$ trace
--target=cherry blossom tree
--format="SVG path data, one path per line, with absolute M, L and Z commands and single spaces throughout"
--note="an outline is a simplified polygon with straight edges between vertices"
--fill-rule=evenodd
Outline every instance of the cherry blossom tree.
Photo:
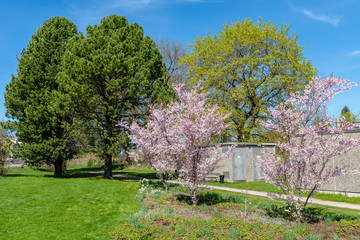
M 172 85 L 179 100 L 170 102 L 167 107 L 156 108 L 152 106 L 150 118 L 147 124 L 144 128 L 140 128 L 137 123 L 133 123 L 129 128 L 132 133 L 130 137 L 136 144 L 140 151 L 139 153 L 134 152 L 130 154 L 138 159 L 141 153 L 144 158 L 154 169 L 158 174 L 158 176 L 162 176 L 166 173 L 172 173 L 177 172 L 178 180 L 189 189 L 191 198 L 193 204 L 197 203 L 196 193 L 204 182 L 207 175 L 211 173 L 217 168 L 220 160 L 231 155 L 234 149 L 230 149 L 226 153 L 222 153 L 221 147 L 215 145 L 213 139 L 223 131 L 227 126 L 223 121 L 229 117 L 229 114 L 219 113 L 219 106 L 206 107 L 206 93 L 201 93 L 202 87 L 199 85 L 190 91 L 185 91 L 184 85 Z
M 336 119 L 329 118 L 325 113 L 320 120 L 316 118 L 319 116 L 318 112 L 325 108 L 326 103 L 332 99 L 334 95 L 350 89 L 357 84 L 347 79 L 342 79 L 331 76 L 327 78 L 314 77 L 312 81 L 308 84 L 303 92 L 293 93 L 287 101 L 275 107 L 272 111 L 272 119 L 261 124 L 268 129 L 276 132 L 281 135 L 277 144 L 280 153 L 280 156 L 267 152 L 262 164 L 266 181 L 273 184 L 278 187 L 281 193 L 286 194 L 287 201 L 291 208 L 295 217 L 300 220 L 302 212 L 309 200 L 318 190 L 320 186 L 326 183 L 333 178 L 345 174 L 353 174 L 357 172 L 353 170 L 348 170 L 347 166 L 341 166 L 330 164 L 332 159 L 347 152 L 353 148 L 360 145 L 360 141 L 344 134 L 349 129 L 356 126 L 342 118 L 341 121 L 336 123 Z M 300 200 L 303 195 L 307 196 L 305 201 L 302 205 Z

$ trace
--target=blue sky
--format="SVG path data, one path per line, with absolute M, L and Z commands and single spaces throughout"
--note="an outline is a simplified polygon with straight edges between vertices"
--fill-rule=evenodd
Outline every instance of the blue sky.
M 208 32 L 217 33 L 221 30 L 224 23 L 238 21 L 248 17 L 257 22 L 260 16 L 264 21 L 271 21 L 277 24 L 291 24 L 291 32 L 299 34 L 299 41 L 301 46 L 305 47 L 304 54 L 319 71 L 319 75 L 328 76 L 333 72 L 335 76 L 351 79 L 356 82 L 360 82 L 360 22 L 359 17 L 360 1 L 354 0 L 322 0 L 316 1 L 306 0 L 302 1 L 288 0 L 131 0 L 78 0 L 74 1 L 66 0 L 61 1 L 29 0 L 15 1 L 2 1 L 0 11 L 0 19 L 2 23 L 0 38 L 0 120 L 5 118 L 4 95 L 5 87 L 11 80 L 11 73 L 16 75 L 17 65 L 16 56 L 26 47 L 32 35 L 43 23 L 47 19 L 54 16 L 63 16 L 75 23 L 80 31 L 85 32 L 86 26 L 98 24 L 103 17 L 113 14 L 125 16 L 131 23 L 138 22 L 144 29 L 145 33 L 154 39 L 168 37 L 190 44 L 198 36 L 203 36 Z M 356 114 L 360 112 L 360 85 L 347 92 L 339 94 L 328 106 L 328 115 L 339 117 L 342 108 L 346 105 Z

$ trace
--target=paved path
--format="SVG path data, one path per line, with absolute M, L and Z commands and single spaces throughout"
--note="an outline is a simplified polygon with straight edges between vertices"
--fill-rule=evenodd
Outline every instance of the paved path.
M 360 205 L 341 202 L 337 202 L 322 200 L 314 198 L 310 198 L 310 200 L 309 201 L 314 204 L 318 204 L 323 205 L 335 207 L 352 209 L 359 210 L 360 210 Z M 267 193 L 265 192 L 256 191 L 239 189 L 231 188 L 227 187 L 213 186 L 209 186 L 211 185 L 207 186 L 211 189 L 226 190 L 224 191 L 238 192 L 240 193 L 254 195 L 259 196 L 263 196 L 267 197 Z M 302 198 L 301 200 L 305 202 L 306 198 Z
M 360 210 L 360 205 L 358 204 L 353 204 L 341 202 L 337 202 L 322 200 L 314 198 L 311 198 L 309 202 L 315 204 L 342 208 L 346 208 L 351 209 Z M 258 191 L 248 190 L 233 188 L 218 186 L 208 185 L 204 185 L 202 186 L 211 189 L 223 190 L 225 191 L 236 192 L 244 194 L 248 194 L 258 196 L 262 196 L 267 197 L 267 193 Z M 114 173 L 113 176 L 115 178 L 125 179 L 140 180 L 145 179 L 142 177 L 134 176 L 119 174 Z M 103 175 L 103 173 L 102 172 L 90 171 L 81 171 L 99 175 Z M 179 183 L 178 181 L 177 181 L 171 180 L 168 182 L 180 184 Z M 302 202 L 303 201 L 307 200 L 304 198 L 302 198 Z M 159 180 L 157 179 L 147 179 L 150 180 Z
M 15 164 L 17 163 L 14 164 L 10 163 L 12 164 L 5 163 L 4 166 L 8 168 L 13 167 L 20 167 L 24 164 Z
M 341 202 L 328 201 L 314 198 L 310 198 L 309 202 L 315 204 L 330 206 L 334 207 L 345 208 L 351 209 L 360 210 L 360 205 Z M 206 187 L 210 189 L 214 189 L 227 191 L 236 192 L 244 194 L 248 194 L 252 195 L 261 196 L 267 197 L 267 193 L 258 191 L 248 190 L 233 188 L 217 186 L 209 185 L 204 185 L 204 187 Z M 174 181 L 168 181 L 174 183 L 178 183 L 180 182 Z M 301 200 L 305 202 L 306 198 L 302 198 Z

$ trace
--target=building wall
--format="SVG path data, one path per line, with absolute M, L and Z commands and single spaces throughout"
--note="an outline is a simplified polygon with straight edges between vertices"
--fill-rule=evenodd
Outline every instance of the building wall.
M 233 178 L 232 163 L 232 156 L 229 157 L 224 159 L 219 163 L 219 167 L 214 171 L 212 175 L 214 176 L 225 175 L 224 181 L 231 181 L 231 183 Z M 227 151 L 229 146 L 223 146 L 223 152 Z M 219 180 L 219 178 L 216 179 Z
M 236 151 L 245 151 L 246 159 L 246 182 L 255 181 L 260 179 L 254 179 L 254 162 L 258 162 L 259 158 L 263 156 L 257 156 L 260 150 L 266 148 L 267 150 L 276 153 L 275 144 L 264 144 L 260 146 L 255 143 L 229 143 L 223 145 L 223 149 L 235 144 L 237 144 Z M 326 192 L 330 192 L 356 194 L 360 194 L 360 174 L 351 175 L 346 175 L 337 177 L 331 180 L 326 184 L 320 187 L 320 191 Z M 338 165 L 338 166 L 356 170 L 360 172 L 360 147 L 350 151 L 342 156 L 338 156 L 331 160 L 333 165 Z M 234 161 L 234 157 L 230 156 L 220 162 L 219 167 L 214 171 L 213 176 L 216 176 L 216 179 L 219 180 L 219 175 L 225 175 L 224 181 L 229 182 L 234 182 Z M 357 139 L 360 139 L 360 131 L 353 131 L 345 134 Z
M 360 193 L 360 173 L 355 175 L 350 175 L 340 176 L 333 179 L 329 181 L 329 183 L 325 185 L 320 187 L 320 191 L 332 192 L 349 193 L 347 192 L 354 193 Z M 348 169 L 352 169 L 356 170 L 360 172 L 360 147 L 357 148 L 350 151 L 346 154 L 338 156 L 333 159 L 331 164 L 340 166 L 341 167 L 345 167 Z M 357 139 L 360 139 L 360 131 L 346 133 L 346 135 L 350 136 Z
M 227 143 L 223 145 L 223 151 L 232 145 L 236 145 L 235 153 L 229 157 L 223 160 L 219 163 L 219 167 L 213 172 L 212 176 L 215 177 L 221 175 L 225 175 L 224 181 L 228 182 L 243 181 L 248 181 L 246 182 L 254 181 L 260 179 L 254 179 L 254 168 L 259 166 L 262 155 L 261 153 L 264 148 L 271 152 L 275 152 L 275 144 L 268 144 L 248 143 Z M 244 180 L 238 180 L 234 179 L 234 173 L 237 169 L 234 166 L 234 162 L 239 155 L 240 155 L 246 158 L 245 164 L 243 166 L 246 168 Z M 239 171 L 243 171 L 243 169 L 239 169 Z M 236 154 L 240 152 L 242 154 Z

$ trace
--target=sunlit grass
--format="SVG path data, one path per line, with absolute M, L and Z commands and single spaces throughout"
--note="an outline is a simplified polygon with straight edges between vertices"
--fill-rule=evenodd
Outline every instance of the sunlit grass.
M 26 167 L 9 169 L 6 177 L 0 178 L 0 239 L 111 239 L 111 233 L 117 225 L 126 222 L 128 217 L 139 209 L 139 205 L 134 197 L 137 193 L 139 184 L 137 181 L 123 180 L 107 180 L 100 177 L 84 177 L 78 176 L 74 177 L 68 176 L 59 179 L 53 178 L 51 172 L 37 171 Z

